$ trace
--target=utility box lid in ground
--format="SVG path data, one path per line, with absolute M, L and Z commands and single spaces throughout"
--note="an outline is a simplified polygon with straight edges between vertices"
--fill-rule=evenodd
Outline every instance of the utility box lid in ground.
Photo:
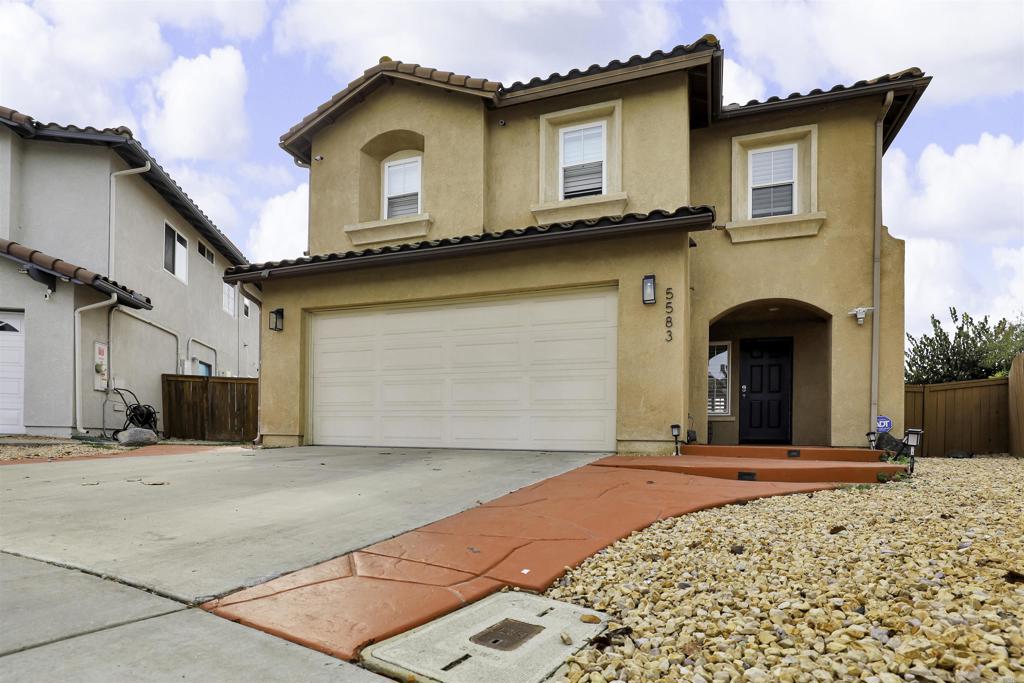
M 361 657 L 367 667 L 398 679 L 440 683 L 539 683 L 547 679 L 574 653 L 605 628 L 606 614 L 522 592 L 499 593 L 405 633 L 365 649 Z

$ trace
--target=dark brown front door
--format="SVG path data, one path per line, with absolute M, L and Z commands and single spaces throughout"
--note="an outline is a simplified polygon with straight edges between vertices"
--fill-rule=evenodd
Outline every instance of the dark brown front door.
M 739 439 L 741 443 L 791 443 L 792 371 L 792 338 L 772 338 L 741 340 L 741 374 L 740 378 Z

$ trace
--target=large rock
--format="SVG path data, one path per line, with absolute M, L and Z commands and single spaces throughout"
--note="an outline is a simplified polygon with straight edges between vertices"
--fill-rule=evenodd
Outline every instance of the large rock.
M 118 433 L 116 438 L 122 445 L 129 446 L 143 446 L 156 444 L 159 440 L 155 432 L 148 429 L 134 427 L 122 431 Z

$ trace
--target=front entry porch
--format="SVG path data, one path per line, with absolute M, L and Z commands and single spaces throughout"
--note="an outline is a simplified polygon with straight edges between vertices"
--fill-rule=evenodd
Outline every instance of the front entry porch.
M 718 317 L 709 325 L 708 384 L 708 443 L 721 445 L 754 444 L 827 446 L 830 442 L 830 396 L 831 352 L 830 315 L 806 303 L 790 300 L 766 299 L 743 304 Z

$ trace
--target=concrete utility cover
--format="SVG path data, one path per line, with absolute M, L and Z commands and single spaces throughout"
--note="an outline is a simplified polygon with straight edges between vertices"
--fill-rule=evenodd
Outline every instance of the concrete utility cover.
M 574 653 L 605 628 L 606 614 L 522 592 L 505 592 L 493 595 L 465 608 L 364 650 L 362 658 L 367 667 L 401 680 L 414 680 L 435 683 L 538 683 L 547 679 Z M 580 621 L 585 614 L 599 618 L 598 624 Z M 569 645 L 563 641 L 563 634 L 568 635 Z

